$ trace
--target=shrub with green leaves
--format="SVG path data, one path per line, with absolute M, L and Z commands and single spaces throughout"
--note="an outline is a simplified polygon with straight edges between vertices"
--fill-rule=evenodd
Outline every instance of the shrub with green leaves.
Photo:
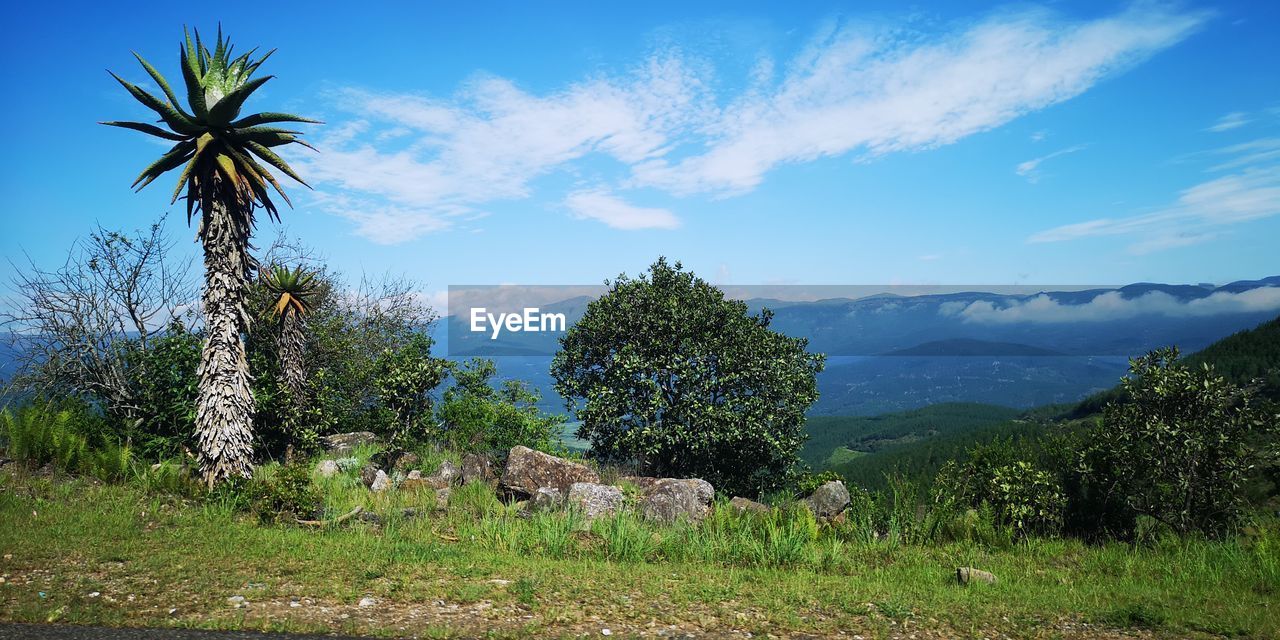
M 307 519 L 314 516 L 322 504 L 322 495 L 312 480 L 310 467 L 306 464 L 297 463 L 279 466 L 274 473 L 265 473 L 251 480 L 248 487 L 250 508 L 262 521 L 291 521 L 297 518 Z
M 963 462 L 949 461 L 938 473 L 933 490 L 935 508 L 942 511 L 990 508 L 996 524 L 1010 528 L 1016 537 L 1025 537 L 1034 534 L 1055 534 L 1061 529 L 1066 502 L 1065 494 L 1057 477 L 1028 459 L 1026 452 L 1018 450 L 1009 440 L 998 440 L 992 443 L 975 446 Z
M 388 440 L 399 446 L 405 446 L 427 437 L 432 431 L 432 399 L 429 393 L 443 381 L 447 373 L 446 361 L 431 356 L 432 338 L 420 333 L 414 333 L 402 344 L 386 350 L 375 360 L 373 382 L 374 388 L 385 412 L 390 416 Z
M 1260 452 L 1253 437 L 1261 431 L 1273 427 L 1276 419 L 1259 408 L 1250 389 L 1228 382 L 1206 363 L 1195 369 L 1180 362 L 1177 348 L 1164 348 L 1130 361 L 1130 376 L 1122 381 L 1122 399 L 1107 404 L 1101 423 L 1092 431 L 1080 458 L 1080 470 L 1090 495 L 1107 509 L 1119 510 L 1130 532 L 1137 516 L 1149 516 L 1180 534 L 1199 532 L 1213 536 L 1225 534 L 1238 522 L 1244 509 L 1244 483 Z
M 770 330 L 771 311 L 751 315 L 742 301 L 727 299 L 722 291 L 662 257 L 637 279 L 619 275 L 606 294 L 589 303 L 583 316 L 563 337 L 551 370 L 557 389 L 581 422 L 577 436 L 591 441 L 593 454 L 607 461 L 635 463 L 651 475 L 700 477 L 729 492 L 755 496 L 782 483 L 804 440 L 804 414 L 817 397 L 816 375 L 823 368 L 824 356 L 807 352 L 807 341 Z
M 437 414 L 441 427 L 440 438 L 457 450 L 467 452 L 505 451 L 519 444 L 537 450 L 555 453 L 559 448 L 559 437 L 566 419 L 563 415 L 544 414 L 538 407 L 540 395 L 521 380 L 506 380 L 499 389 L 491 384 L 497 368 L 490 359 L 473 359 L 451 368 L 455 383 L 444 392 Z

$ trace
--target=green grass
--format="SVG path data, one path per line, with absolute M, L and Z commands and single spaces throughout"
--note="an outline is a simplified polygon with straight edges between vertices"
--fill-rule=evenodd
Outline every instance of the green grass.
M 1073 540 L 1036 540 L 1004 547 L 965 541 L 927 546 L 903 543 L 901 536 L 870 536 L 857 524 L 831 528 L 796 510 L 743 518 L 721 507 L 699 526 L 660 527 L 624 515 L 588 523 L 573 513 L 520 517 L 481 484 L 455 489 L 449 511 L 407 520 L 397 510 L 410 505 L 429 511 L 435 494 L 393 493 L 372 497 L 346 475 L 324 482 L 328 510 L 337 512 L 356 502 L 387 517 L 381 528 L 355 521 L 325 529 L 263 524 L 218 504 L 147 492 L 138 484 L 33 476 L 9 466 L 0 475 L 0 551 L 11 556 L 0 561 L 0 620 L 416 635 L 425 637 L 598 635 L 605 627 L 622 636 L 675 626 L 684 632 L 736 629 L 757 633 L 854 633 L 877 638 L 915 630 L 948 637 L 1055 637 L 1069 624 L 1088 624 L 1084 637 L 1107 637 L 1117 631 L 1147 629 L 1160 636 L 1278 637 L 1280 631 L 1280 535 L 1272 523 L 1231 541 L 1167 540 L 1140 547 L 1116 543 L 1093 547 Z M 953 583 L 956 566 L 974 566 L 997 574 L 999 583 L 965 588 Z M 250 605 L 234 609 L 225 599 L 242 594 Z M 365 595 L 378 599 L 375 608 L 355 606 Z

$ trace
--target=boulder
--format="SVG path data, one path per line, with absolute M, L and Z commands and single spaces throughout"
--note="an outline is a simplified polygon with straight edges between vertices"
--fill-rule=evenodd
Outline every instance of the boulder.
M 378 440 L 376 435 L 370 432 L 362 431 L 329 435 L 323 438 L 325 448 L 328 453 L 334 455 L 349 455 L 357 446 L 376 443 Z
M 576 508 L 589 520 L 615 513 L 623 506 L 624 499 L 621 490 L 615 486 L 598 484 L 591 482 L 575 482 L 570 485 L 567 498 L 567 503 Z
M 340 474 L 341 470 L 337 462 L 331 459 L 326 459 L 318 462 L 314 470 L 314 474 L 319 477 L 326 478 Z
M 419 458 L 416 454 L 402 450 L 397 449 L 395 450 L 388 450 L 377 453 L 370 458 L 370 463 L 387 470 L 393 474 L 397 472 L 404 474 L 420 462 Z
M 451 488 L 446 487 L 446 488 L 437 489 L 435 493 L 435 508 L 438 510 L 443 510 L 447 509 L 451 495 Z
M 407 473 L 420 463 L 420 457 L 411 452 L 405 452 L 398 456 L 392 465 L 393 470 L 400 472 Z
M 460 482 L 462 478 L 462 471 L 458 466 L 451 462 L 446 460 L 438 468 L 438 470 L 428 478 L 438 483 L 441 488 L 453 485 Z
M 850 496 L 842 481 L 829 481 L 820 486 L 808 497 L 801 500 L 816 516 L 826 518 L 835 516 L 842 512 L 850 503 Z
M 535 451 L 523 446 L 517 446 L 511 449 L 500 483 L 507 491 L 525 496 L 530 498 L 539 488 L 550 487 L 568 491 L 574 483 L 594 484 L 599 482 L 599 476 L 587 466 L 540 452 Z
M 417 469 L 409 472 L 405 478 L 399 484 L 399 488 L 403 491 L 416 491 L 424 489 L 438 489 L 435 485 L 422 475 Z
M 698 523 L 710 513 L 710 503 L 713 493 L 708 482 L 697 480 L 665 479 L 653 485 L 645 494 L 640 503 L 640 511 L 645 518 L 669 524 L 682 520 Z
M 386 475 L 377 466 L 370 464 L 363 467 L 360 472 L 360 477 L 363 484 L 367 487 L 371 487 L 380 472 Z
M 957 581 L 963 585 L 968 585 L 972 583 L 979 582 L 990 584 L 994 584 L 999 581 L 996 576 L 989 572 L 969 567 L 961 567 L 956 570 Z
M 538 489 L 533 495 L 529 502 L 528 506 L 529 510 L 534 512 L 555 510 L 560 508 L 564 505 L 565 499 L 564 492 L 559 489 L 550 487 L 544 487 Z
M 491 485 L 496 479 L 489 456 L 477 453 L 466 454 L 462 459 L 461 471 L 463 483 L 479 482 Z
M 379 493 L 391 488 L 392 484 L 391 480 L 384 471 L 372 465 L 368 465 L 361 470 L 361 477 L 362 481 L 372 492 Z
M 764 513 L 769 511 L 769 507 L 761 503 L 742 497 L 733 497 L 729 503 L 730 507 L 740 513 Z

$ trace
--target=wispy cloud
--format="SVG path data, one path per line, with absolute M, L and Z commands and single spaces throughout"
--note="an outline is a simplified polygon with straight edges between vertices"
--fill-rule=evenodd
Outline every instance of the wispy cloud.
M 1131 253 L 1141 254 L 1198 243 L 1219 235 L 1227 226 L 1280 214 L 1280 165 L 1272 163 L 1255 163 L 1244 167 L 1240 171 L 1203 182 L 1182 191 L 1174 202 L 1153 212 L 1119 218 L 1103 218 L 1060 226 L 1034 234 L 1027 239 L 1031 243 L 1058 242 L 1108 236 L 1136 236 L 1136 241 L 1128 247 Z
M 1224 132 L 1239 128 L 1253 121 L 1245 112 L 1231 112 L 1223 116 L 1214 124 L 1206 128 L 1207 131 L 1214 132 Z
M 1051 159 L 1083 150 L 1088 145 L 1075 145 L 1040 157 L 1025 161 L 1017 165 L 1015 169 L 1016 174 L 1027 179 L 1030 183 L 1035 183 L 1039 181 L 1040 175 L 1039 168 L 1041 164 Z
M 1184 39 L 1204 21 L 1205 14 L 1180 12 L 1143 3 L 1109 17 L 1074 22 L 1047 11 L 1004 13 L 943 33 L 907 33 L 881 25 L 831 25 L 818 32 L 796 57 L 776 64 L 763 53 L 744 89 L 730 96 L 713 88 L 735 84 L 717 81 L 713 66 L 675 48 L 657 52 L 626 72 L 588 77 L 552 92 L 534 93 L 505 78 L 477 74 L 451 96 L 441 97 L 348 89 L 334 93 L 335 106 L 349 117 L 318 141 L 322 154 L 299 159 L 326 198 L 321 205 L 356 222 L 358 233 L 378 242 L 396 242 L 450 227 L 496 203 L 542 195 L 568 203 L 569 194 L 536 194 L 533 181 L 556 171 L 581 173 L 587 161 L 605 159 L 588 169 L 608 199 L 637 188 L 655 188 L 670 195 L 721 197 L 750 192 L 777 166 L 854 153 L 871 156 L 943 146 L 1082 93 L 1103 78 L 1115 74 Z
M 1127 298 L 1117 291 L 1106 292 L 1085 303 L 1063 304 L 1046 295 L 1041 295 L 1009 305 L 1000 305 L 987 301 L 978 301 L 939 308 L 942 315 L 955 316 L 967 322 L 990 324 L 1033 323 L 1067 323 L 1112 321 L 1152 315 L 1171 317 L 1199 317 L 1233 313 L 1248 313 L 1280 310 L 1280 287 L 1262 287 L 1235 293 L 1220 291 L 1199 299 L 1183 300 L 1161 291 L 1154 291 L 1135 297 Z
M 678 218 L 671 212 L 665 209 L 640 207 L 630 204 L 603 190 L 587 190 L 570 193 L 564 203 L 576 217 L 597 220 L 611 227 L 626 230 L 651 229 L 673 229 L 681 226 Z

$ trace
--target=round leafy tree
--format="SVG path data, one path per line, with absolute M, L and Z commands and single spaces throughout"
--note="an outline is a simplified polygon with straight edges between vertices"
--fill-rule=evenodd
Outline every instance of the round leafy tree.
M 807 340 L 789 337 L 768 329 L 773 314 L 767 310 L 752 316 L 744 302 L 726 299 L 723 292 L 662 257 L 645 274 L 633 279 L 623 275 L 609 284 L 609 292 L 589 304 L 583 317 L 565 334 L 551 368 L 557 389 L 580 421 L 578 437 L 591 441 L 593 453 L 601 459 L 638 465 L 644 472 L 664 476 L 700 477 L 729 492 L 754 493 L 780 485 L 804 440 L 804 413 L 817 398 L 816 375 L 822 369 L 824 356 L 807 352 Z

